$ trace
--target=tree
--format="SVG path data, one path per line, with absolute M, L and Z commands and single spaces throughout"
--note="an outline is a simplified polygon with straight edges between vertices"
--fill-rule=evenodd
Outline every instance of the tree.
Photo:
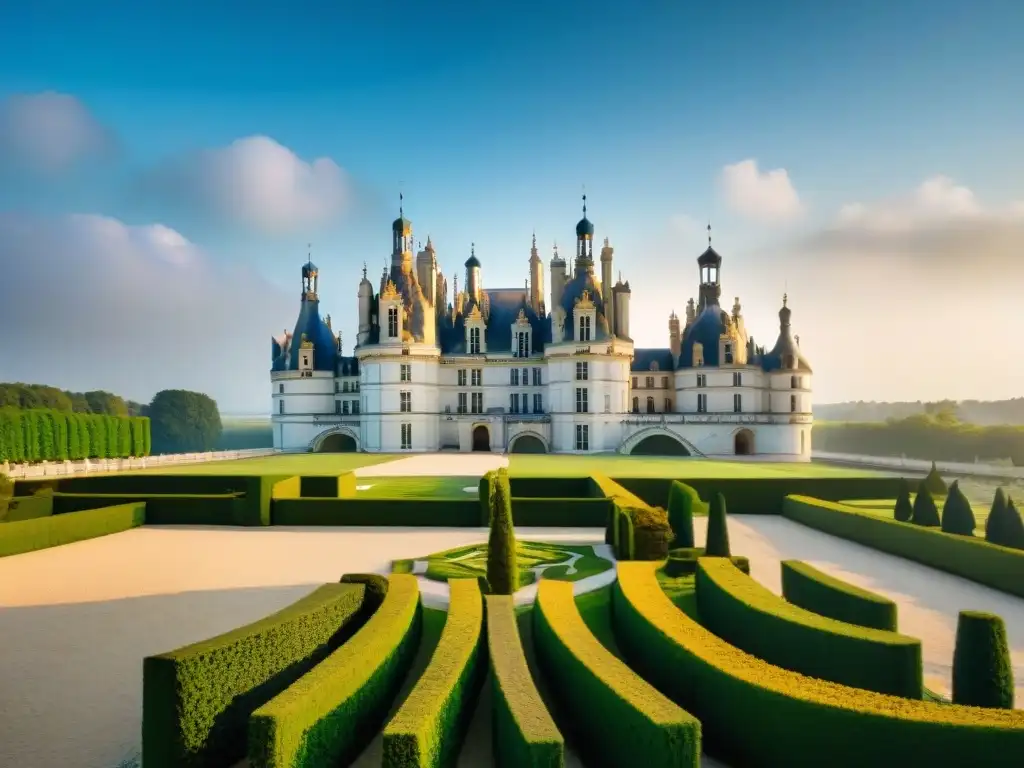
M 1024 550 L 1024 520 L 1016 507 L 1012 498 L 1008 498 L 1007 503 L 1007 508 L 1004 517 L 1004 521 L 1001 525 L 1004 541 L 1000 542 L 1003 546 Z
M 487 556 L 487 580 L 490 593 L 494 594 L 513 595 L 518 588 L 519 576 L 512 508 L 512 497 L 507 469 L 501 468 L 492 480 L 492 501 Z
M 913 505 L 913 515 L 912 522 L 917 525 L 928 527 L 939 527 L 941 524 L 938 511 L 932 496 L 923 484 L 919 487 Z
M 996 615 L 972 611 L 961 611 L 958 618 L 953 664 L 952 686 L 954 703 L 993 708 L 1012 709 L 1014 705 L 1014 683 L 1009 648 L 1003 619 Z
M 940 475 L 937 469 L 935 461 L 933 461 L 929 472 L 919 487 L 924 488 L 934 495 L 943 495 L 947 493 L 947 487 L 945 482 Z
M 129 415 L 127 405 L 123 398 L 106 391 L 98 390 L 100 391 L 90 391 L 83 394 L 88 404 L 91 413 L 118 416 L 125 416 Z
M 997 487 L 986 523 L 985 537 L 988 542 L 1001 545 L 1005 539 L 1005 530 L 1008 504 L 1006 495 L 1002 487 Z
M 910 522 L 913 516 L 913 507 L 911 502 L 909 485 L 906 480 L 901 478 L 899 490 L 894 510 L 894 516 L 896 520 L 904 522 Z
M 160 454 L 198 452 L 214 450 L 222 432 L 221 420 L 215 401 L 204 394 L 182 390 L 164 390 L 156 394 L 148 409 L 151 424 L 153 453 Z
M 941 527 L 944 532 L 965 536 L 973 536 L 976 523 L 974 513 L 969 501 L 960 489 L 958 480 L 952 483 L 944 505 L 941 522 Z
M 690 486 L 674 480 L 670 485 L 668 500 L 668 521 L 671 527 L 673 538 L 670 544 L 670 548 L 691 548 L 695 546 L 694 542 L 693 519 L 694 513 L 702 507 L 706 508 L 696 491 Z
M 726 503 L 724 497 L 721 493 L 717 493 L 713 496 L 710 508 L 708 523 L 705 553 L 708 556 L 728 557 L 731 555 L 726 514 Z

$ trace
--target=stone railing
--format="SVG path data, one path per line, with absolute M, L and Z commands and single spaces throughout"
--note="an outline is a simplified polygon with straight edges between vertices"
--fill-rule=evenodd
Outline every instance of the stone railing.
M 887 456 L 878 456 L 812 451 L 813 460 L 874 467 L 882 469 L 907 470 L 919 473 L 928 473 L 932 463 L 927 460 Z M 978 462 L 973 463 L 951 462 L 936 462 L 936 466 L 940 473 L 946 473 L 970 476 L 1010 479 L 1024 479 L 1024 467 L 1003 466 Z
M 78 461 L 44 462 L 33 464 L 16 464 L 0 463 L 0 472 L 16 479 L 24 479 L 67 476 L 92 473 L 116 472 L 212 461 L 240 459 L 271 455 L 280 452 L 271 448 L 160 455 L 140 458 L 92 459 Z

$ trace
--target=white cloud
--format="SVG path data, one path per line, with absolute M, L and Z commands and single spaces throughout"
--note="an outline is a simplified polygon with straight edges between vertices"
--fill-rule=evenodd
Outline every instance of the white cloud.
M 669 225 L 673 233 L 681 235 L 694 235 L 702 229 L 702 225 L 694 218 L 685 214 L 675 214 L 670 217 Z
M 5 379 L 37 382 L 81 390 L 101 387 L 138 400 L 148 399 L 157 390 L 176 387 L 205 391 L 226 406 L 265 409 L 266 376 L 270 363 L 269 336 L 298 311 L 295 302 L 243 266 L 218 266 L 205 252 L 173 229 L 160 225 L 131 226 L 112 218 L 90 215 L 33 218 L 0 213 L 0 261 L 4 266 L 4 278 L 0 283 L 0 327 L 20 329 L 3 337 L 0 347 Z
M 17 166 L 49 173 L 66 170 L 82 159 L 107 153 L 113 149 L 115 143 L 112 133 L 97 121 L 85 106 L 73 96 L 51 92 L 34 94 L 14 95 L 0 103 L 0 160 L 9 167 Z
M 162 168 L 149 178 L 150 189 L 203 213 L 213 212 L 225 220 L 266 233 L 286 233 L 325 223 L 343 214 L 352 202 L 352 187 L 346 174 L 332 159 L 321 157 L 308 162 L 267 136 L 253 136 L 237 140 L 227 147 L 204 151 Z
M 755 159 L 748 159 L 724 167 L 721 173 L 722 189 L 727 202 L 732 209 L 744 216 L 766 222 L 791 219 L 803 212 L 802 204 L 786 170 L 781 168 L 761 172 Z

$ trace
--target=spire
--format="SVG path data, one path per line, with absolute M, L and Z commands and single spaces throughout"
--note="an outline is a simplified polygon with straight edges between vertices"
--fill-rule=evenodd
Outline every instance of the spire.
M 604 237 L 604 247 L 606 248 L 610 247 L 610 241 L 608 237 Z
M 711 248 L 712 244 L 712 234 L 711 236 L 712 230 L 710 222 L 710 220 L 707 225 L 708 239 L 708 247 Z
M 367 265 L 366 261 L 364 261 L 363 266 L 363 279 L 366 280 L 367 278 Z
M 404 194 L 400 191 L 400 218 L 404 218 Z
M 586 202 L 587 198 L 584 190 L 582 197 L 582 210 L 584 220 L 587 216 L 587 207 Z
M 532 248 L 536 250 L 536 234 L 534 229 L 532 236 Z

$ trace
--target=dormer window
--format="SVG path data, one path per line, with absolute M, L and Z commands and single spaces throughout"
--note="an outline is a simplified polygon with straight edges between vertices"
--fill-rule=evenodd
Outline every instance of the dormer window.
M 726 343 L 724 346 L 724 360 L 725 364 L 729 365 L 733 364 L 733 347 L 731 343 Z
M 703 345 L 699 342 L 694 342 L 692 349 L 692 367 L 700 367 L 704 365 Z
M 795 368 L 795 360 L 793 355 L 785 355 L 783 361 L 783 367 L 787 369 L 791 369 Z
M 798 376 L 791 376 L 791 388 L 796 389 L 800 388 L 800 380 Z
M 584 290 L 581 296 L 576 302 L 574 310 L 576 337 L 576 341 L 581 342 L 588 342 L 594 339 L 594 328 L 596 320 L 596 307 L 590 295 L 589 291 Z
M 479 327 L 474 327 L 469 329 L 469 354 L 481 354 L 481 335 Z
M 515 335 L 515 346 L 513 352 L 514 355 L 521 358 L 530 356 L 530 338 L 529 331 L 517 331 Z
M 579 341 L 591 341 L 591 318 L 589 315 L 585 315 L 579 318 Z
M 388 310 L 388 338 L 398 338 L 399 330 L 399 316 L 397 307 L 390 307 Z

